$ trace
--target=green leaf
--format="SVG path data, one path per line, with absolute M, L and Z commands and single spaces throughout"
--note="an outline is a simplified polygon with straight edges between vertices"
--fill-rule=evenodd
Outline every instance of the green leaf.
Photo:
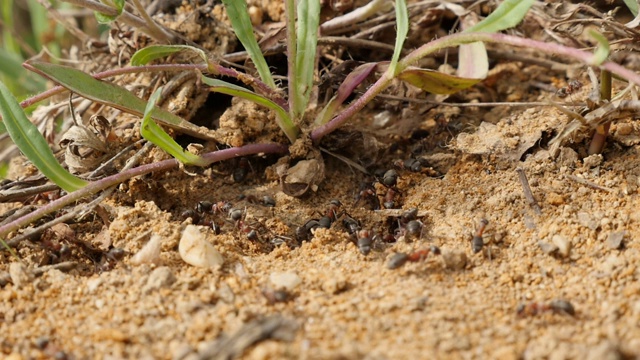
M 316 66 L 317 57 L 316 56 L 319 24 L 320 12 L 320 2 L 317 0 L 299 0 L 297 6 L 297 15 L 298 19 L 296 39 L 297 40 L 296 53 L 296 74 L 297 80 L 295 83 L 297 87 L 295 94 L 299 99 L 295 103 L 297 108 L 293 109 L 295 117 L 301 117 L 307 107 L 313 87 L 313 77 Z
M 48 145 L 45 139 L 34 124 L 29 121 L 19 103 L 4 84 L 0 82 L 0 112 L 4 123 L 11 138 L 21 151 L 40 171 L 45 176 L 63 189 L 68 192 L 72 192 L 86 186 L 87 182 L 71 174 L 60 165 Z
M 482 21 L 464 31 L 465 32 L 496 32 L 513 27 L 520 23 L 528 11 L 535 1 L 536 0 L 505 0 L 501 5 L 486 18 Z
M 294 124 L 289 115 L 284 109 L 271 100 L 242 87 L 223 81 L 202 76 L 202 82 L 209 86 L 211 91 L 217 92 L 246 99 L 268 108 L 276 112 L 276 116 L 279 126 L 283 131 L 292 143 L 297 139 L 299 131 L 298 127 Z
M 405 0 L 396 0 L 396 25 L 397 29 L 396 38 L 393 56 L 389 66 L 389 70 L 391 74 L 395 76 L 397 72 L 397 65 L 403 46 L 405 40 L 407 36 L 409 27 L 407 6 Z
M 102 24 L 107 24 L 115 20 L 119 16 L 120 16 L 124 8 L 125 0 L 100 0 L 101 3 L 108 6 L 113 8 L 117 11 L 117 15 L 113 15 L 113 16 L 98 12 L 93 12 L 98 22 Z
M 633 16 L 637 16 L 639 11 L 639 7 L 638 2 L 637 0 L 624 0 L 624 2 L 625 4 L 633 15 Z
M 160 95 L 162 91 L 162 87 L 160 87 L 151 96 L 146 106 L 141 126 L 141 133 L 142 137 L 151 142 L 165 151 L 181 162 L 188 165 L 205 166 L 209 164 L 207 160 L 201 157 L 186 151 L 158 125 L 151 119 L 151 115 Z
M 610 48 L 608 40 L 601 34 L 593 29 L 589 29 L 588 33 L 591 37 L 595 39 L 597 43 L 597 45 L 592 58 L 590 62 L 592 66 L 598 66 L 602 64 L 608 57 L 610 52 Z
M 28 68 L 32 68 L 37 72 L 68 89 L 86 98 L 121 110 L 137 116 L 143 116 L 146 105 L 145 101 L 137 97 L 124 88 L 115 84 L 98 80 L 87 74 L 79 70 L 64 66 L 35 61 L 24 64 Z M 151 115 L 155 120 L 160 122 L 164 125 L 201 139 L 214 140 L 216 139 L 208 129 L 199 127 L 186 121 L 179 117 L 161 108 L 155 107 Z
M 195 47 L 186 45 L 151 45 L 139 50 L 131 57 L 130 62 L 131 66 L 139 66 L 147 64 L 152 61 L 184 50 L 189 50 L 198 54 L 206 63 L 207 57 L 204 51 Z
M 262 81 L 275 90 L 276 86 L 269 68 L 253 33 L 253 27 L 248 12 L 245 0 L 222 0 L 233 28 L 238 38 L 254 63 Z
M 399 78 L 430 93 L 437 94 L 452 94 L 464 89 L 471 87 L 481 81 L 483 79 L 471 78 L 464 78 L 446 74 L 432 70 L 410 67 L 398 75 Z

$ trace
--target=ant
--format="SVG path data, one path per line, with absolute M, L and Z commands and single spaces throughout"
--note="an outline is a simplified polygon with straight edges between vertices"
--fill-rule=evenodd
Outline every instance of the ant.
M 535 316 L 542 313 L 549 312 L 556 314 L 567 314 L 575 317 L 575 310 L 572 304 L 568 301 L 559 299 L 560 300 L 553 300 L 548 303 L 540 303 L 534 302 L 527 304 L 520 304 L 517 308 L 517 315 L 520 317 Z
M 232 174 L 233 181 L 236 183 L 241 183 L 245 181 L 248 174 L 251 169 L 252 171 L 251 165 L 248 159 L 243 157 L 237 161 L 237 165 L 233 171 Z
M 374 244 L 374 241 L 378 239 L 377 235 L 371 231 L 367 229 L 361 229 L 358 221 L 348 216 L 343 219 L 343 226 L 346 228 L 348 233 L 354 238 L 357 246 L 360 252 L 365 256 L 369 254 L 373 248 Z
M 372 183 L 363 182 L 361 186 L 358 194 L 356 197 L 355 207 L 363 200 L 365 204 L 365 207 L 371 210 L 380 210 L 380 202 L 377 196 L 375 188 Z
M 489 222 L 485 219 L 484 218 L 480 220 L 478 229 L 477 229 L 475 234 L 471 240 L 472 250 L 474 254 L 480 252 L 485 244 L 484 245 L 483 237 L 482 237 L 485 229 Z
M 316 213 L 323 215 L 318 219 L 311 219 L 306 222 L 303 226 L 296 228 L 295 234 L 297 241 L 304 241 L 309 240 L 310 236 L 315 229 L 320 228 L 330 228 L 333 222 L 335 221 L 345 213 L 345 211 L 339 211 L 342 206 L 342 203 L 336 199 L 331 200 L 328 208 L 324 215 L 316 210 Z
M 414 157 L 404 160 L 394 160 L 393 165 L 399 169 L 401 169 L 417 173 L 422 173 L 431 176 L 439 176 L 438 172 L 428 165 L 428 164 L 424 159 L 418 158 L 412 158 Z
M 580 81 L 573 79 L 568 82 L 568 86 L 567 87 L 563 87 L 557 90 L 556 95 L 560 98 L 565 98 L 581 89 L 583 85 Z
M 409 254 L 405 253 L 397 253 L 391 256 L 387 266 L 388 269 L 396 269 L 401 267 L 408 262 L 416 262 L 424 260 L 428 256 L 429 252 L 435 255 L 440 255 L 441 253 L 440 249 L 436 246 L 430 246 L 429 248 L 418 250 L 413 252 Z
M 254 241 L 259 239 L 258 233 L 257 233 L 256 229 L 252 227 L 252 224 L 250 224 L 245 221 L 246 217 L 246 209 L 244 210 L 236 208 L 231 208 L 228 212 L 228 216 L 235 224 L 238 229 L 246 234 L 248 239 Z
M 411 208 L 401 214 L 397 221 L 398 225 L 394 232 L 394 237 L 396 241 L 403 236 L 406 240 L 419 238 L 422 236 L 422 232 L 424 228 L 424 224 L 419 220 L 417 218 L 418 212 L 417 208 Z

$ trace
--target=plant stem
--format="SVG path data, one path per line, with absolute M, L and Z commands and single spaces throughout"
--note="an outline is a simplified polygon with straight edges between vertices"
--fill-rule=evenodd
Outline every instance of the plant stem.
M 161 41 L 167 43 L 171 42 L 172 36 L 163 30 L 147 13 L 145 9 L 142 5 L 139 0 L 132 0 L 134 6 L 143 20 L 145 21 L 147 30 L 152 34 L 154 39 L 164 39 Z
M 287 41 L 288 86 L 290 109 L 290 117 L 296 121 L 296 111 L 298 108 L 299 96 L 297 93 L 297 75 L 296 62 L 297 50 L 296 27 L 296 0 L 285 0 L 286 35 Z
M 592 64 L 593 53 L 588 52 L 554 43 L 547 43 L 503 34 L 483 33 L 460 33 L 443 37 L 430 42 L 413 51 L 398 63 L 397 73 L 401 72 L 408 67 L 413 65 L 426 56 L 436 51 L 446 48 L 479 41 L 490 43 L 498 43 L 520 47 L 532 48 L 547 53 L 566 56 L 587 64 Z M 341 113 L 335 117 L 329 122 L 313 130 L 310 137 L 317 145 L 323 137 L 340 127 L 360 110 L 378 94 L 388 87 L 393 79 L 386 71 L 380 79 L 369 88 L 364 94 Z M 609 71 L 640 86 L 640 75 L 612 62 L 608 61 L 601 64 L 598 68 Z
M 604 124 L 597 126 L 588 149 L 588 154 L 590 155 L 597 154 L 601 153 L 606 143 L 606 139 L 608 135 L 611 124 L 611 121 Z M 600 88 L 600 97 L 602 100 L 606 100 L 610 101 L 612 96 L 612 81 L 611 72 L 606 70 L 601 71 Z
M 0 238 L 4 238 L 10 233 L 33 222 L 74 202 L 132 178 L 153 172 L 166 171 L 170 169 L 178 167 L 179 163 L 175 158 L 141 166 L 115 174 L 93 182 L 81 189 L 68 194 L 28 214 L 6 224 L 0 227 Z M 240 147 L 221 150 L 204 154 L 202 157 L 206 159 L 211 163 L 225 160 L 240 156 L 244 156 L 262 153 L 286 153 L 287 147 L 282 144 L 252 144 Z

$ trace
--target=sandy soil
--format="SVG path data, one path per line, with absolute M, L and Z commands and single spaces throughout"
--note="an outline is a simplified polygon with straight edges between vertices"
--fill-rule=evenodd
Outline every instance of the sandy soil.
M 387 359 L 432 358 L 455 359 L 619 359 L 640 357 L 640 290 L 638 264 L 640 260 L 639 155 L 636 124 L 627 118 L 615 124 L 604 155 L 585 156 L 586 130 L 565 142 L 554 157 L 548 151 L 548 140 L 568 119 L 553 107 L 505 108 L 453 108 L 440 106 L 418 115 L 419 109 L 407 108 L 401 114 L 414 116 L 412 123 L 424 132 L 422 157 L 433 167 L 427 174 L 399 168 L 397 209 L 373 211 L 354 199 L 367 176 L 326 154 L 326 178 L 316 193 L 300 199 L 285 195 L 273 175 L 273 159 L 248 158 L 252 166 L 243 183 L 233 182 L 231 173 L 238 163 L 230 162 L 190 175 L 178 170 L 138 178 L 124 184 L 102 206 L 110 220 L 107 224 L 97 216 L 76 224 L 61 226 L 47 236 L 64 243 L 71 237 L 105 249 L 113 246 L 127 252 L 122 260 L 91 259 L 76 245 L 65 259 L 77 263 L 71 270 L 52 269 L 33 275 L 45 252 L 36 244 L 22 246 L 18 251 L 29 269 L 20 268 L 8 254 L 1 255 L 0 277 L 11 282 L 0 289 L 0 353 L 7 359 L 239 359 Z M 223 266 L 201 268 L 185 264 L 177 250 L 182 232 L 193 221 L 181 215 L 201 201 L 228 201 L 247 214 L 243 221 L 259 233 L 253 241 L 224 214 L 206 215 L 223 227 L 219 235 L 204 225 L 200 230 L 224 258 Z M 326 211 L 332 198 L 340 200 L 349 216 L 361 222 L 361 227 L 383 235 L 393 231 L 403 210 L 417 208 L 423 229 L 417 237 L 400 237 L 397 242 L 380 245 L 365 257 L 338 220 L 328 229 L 317 229 L 309 241 L 295 241 L 295 229 Z M 483 84 L 501 100 L 542 101 L 553 97 L 553 93 L 527 90 L 533 80 L 547 79 L 544 68 L 506 61 L 492 72 L 499 81 Z M 397 134 L 380 138 L 380 155 L 374 157 L 379 168 L 391 169 L 394 160 L 410 158 L 410 151 L 419 141 L 398 133 L 407 126 L 391 123 L 377 133 Z M 442 251 L 389 270 L 389 261 L 398 253 L 410 253 L 436 246 Z M 161 253 L 137 264 L 133 257 L 156 235 L 161 239 Z M 472 237 L 482 218 L 488 220 L 481 251 L 473 253 Z M 277 204 L 273 208 L 246 199 L 238 201 L 240 195 L 271 196 Z M 525 198 L 517 167 L 525 172 L 536 204 Z M 384 102 L 376 110 L 365 113 L 359 121 L 370 127 Z M 571 97 L 585 99 L 589 84 Z M 375 189 L 381 197 L 389 190 L 377 182 Z M 472 98 L 473 90 L 459 97 Z M 281 244 L 271 241 L 281 235 Z M 400 110 L 391 114 L 400 119 Z

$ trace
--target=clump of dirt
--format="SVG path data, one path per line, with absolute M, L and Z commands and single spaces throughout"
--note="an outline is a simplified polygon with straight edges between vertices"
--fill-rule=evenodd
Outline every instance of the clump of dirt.
M 639 150 L 635 123 L 630 118 L 615 124 L 604 154 L 586 156 L 587 131 L 580 131 L 560 147 L 557 157 L 548 152 L 548 142 L 569 119 L 553 106 L 482 108 L 478 101 L 542 102 L 555 99 L 555 90 L 541 90 L 541 83 L 549 81 L 548 69 L 539 64 L 504 59 L 479 87 L 447 98 L 449 105 L 379 100 L 322 145 L 324 180 L 301 198 L 283 192 L 283 161 L 271 156 L 253 156 L 214 165 L 206 169 L 179 169 L 140 177 L 121 184 L 94 214 L 18 245 L 22 266 L 6 253 L 0 254 L 1 352 L 11 359 L 54 357 L 81 358 L 402 358 L 528 358 L 626 358 L 640 355 L 640 310 L 638 273 L 640 224 L 638 208 Z M 236 99 L 217 124 L 233 145 L 268 139 L 286 141 L 273 124 L 273 114 Z M 185 228 L 195 224 L 225 261 L 221 266 L 201 267 L 185 264 L 178 250 Z M 132 260 L 146 246 L 159 246 L 157 257 Z M 574 101 L 583 101 L 592 86 L 583 74 L 584 89 L 571 95 Z M 300 141 L 298 158 L 307 157 L 309 142 Z M 37 205 L 51 200 L 42 196 L 27 200 Z M 276 5 L 262 11 L 275 20 Z M 167 156 L 154 150 L 144 161 Z M 448 20 L 441 10 L 432 14 Z

